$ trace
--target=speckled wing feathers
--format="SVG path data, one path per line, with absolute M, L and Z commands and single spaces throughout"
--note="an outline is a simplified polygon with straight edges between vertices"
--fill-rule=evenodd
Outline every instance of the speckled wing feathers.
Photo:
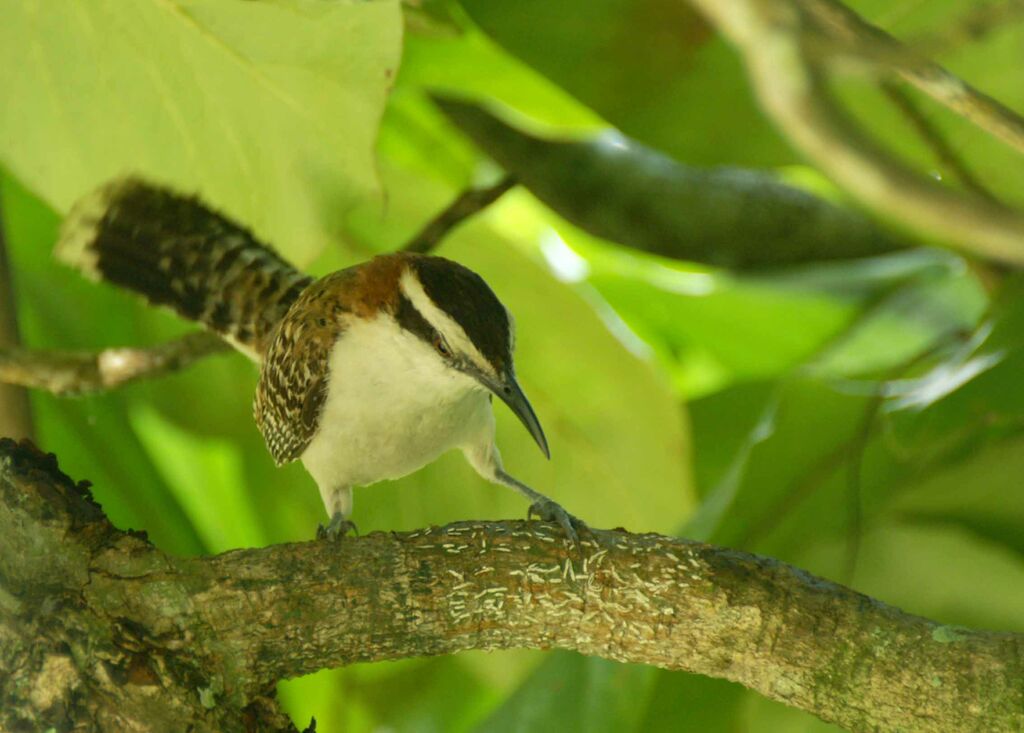
M 296 302 L 282 320 L 272 339 L 262 366 L 254 400 L 254 417 L 272 456 L 278 465 L 294 460 L 300 456 L 318 428 L 320 409 L 326 396 L 330 350 L 341 329 L 329 329 L 319 323 L 337 323 L 343 309 L 341 302 L 328 303 L 324 300 L 325 280 L 316 282 Z
M 123 178 L 112 181 L 76 204 L 64 225 L 55 255 L 92 278 L 108 281 L 143 295 L 150 303 L 170 307 L 182 316 L 204 324 L 254 359 L 261 360 L 274 328 L 292 303 L 312 279 L 302 274 L 255 238 L 251 232 L 203 205 L 198 198 L 181 195 L 135 178 Z

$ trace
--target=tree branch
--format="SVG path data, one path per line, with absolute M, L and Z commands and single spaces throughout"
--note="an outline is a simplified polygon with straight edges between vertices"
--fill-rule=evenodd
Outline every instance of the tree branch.
M 109 348 L 94 352 L 41 350 L 17 348 L 0 349 L 0 382 L 45 390 L 60 395 L 69 395 L 110 390 L 141 379 L 158 376 L 183 368 L 208 355 L 229 351 L 231 347 L 214 334 L 206 332 L 197 332 L 151 347 L 127 347 Z
M 429 222 L 412 238 L 408 241 L 402 249 L 409 252 L 426 253 L 432 251 L 449 232 L 468 218 L 490 205 L 516 185 L 515 177 L 506 174 L 502 179 L 492 186 L 484 188 L 469 188 L 462 192 L 448 207 Z
M 967 10 L 958 18 L 933 32 L 915 39 L 911 45 L 927 55 L 947 53 L 969 44 L 983 40 L 992 33 L 1010 27 L 1024 18 L 1024 0 L 995 0 L 995 1 L 977 5 Z
M 958 179 L 963 186 L 978 195 L 991 200 L 996 200 L 996 196 L 982 183 L 939 130 L 921 110 L 904 88 L 890 81 L 883 81 L 880 86 L 881 90 L 914 128 L 924 143 L 930 148 L 938 163 Z
M 470 522 L 406 533 L 376 533 L 335 543 L 311 542 L 233 551 L 211 558 L 170 558 L 139 536 L 114 529 L 86 491 L 58 472 L 55 460 L 28 446 L 1 441 L 0 457 L 0 664 L 11 673 L 0 679 L 0 725 L 6 729 L 75 723 L 122 730 L 149 728 L 220 730 L 267 729 L 288 730 L 269 692 L 277 680 L 354 662 L 452 653 L 463 649 L 556 648 L 727 678 L 853 730 L 1009 730 L 1024 725 L 1024 641 L 1021 636 L 948 627 L 910 615 L 775 560 L 657 535 L 597 530 L 572 551 L 554 525 L 522 522 Z
M 940 65 L 904 45 L 884 31 L 870 24 L 837 0 L 782 0 L 786 3 L 794 2 L 806 11 L 824 37 L 818 49 L 825 55 L 848 55 L 876 64 L 880 70 L 895 74 L 936 101 L 1024 154 L 1024 117 L 956 76 Z
M 800 8 L 811 8 L 818 26 L 851 31 L 845 46 L 831 49 L 848 53 L 851 46 L 869 57 L 874 51 L 865 38 L 886 39 L 890 37 L 866 24 L 844 6 L 827 0 L 740 0 L 724 3 L 713 0 L 690 0 L 739 48 L 762 106 L 795 145 L 833 179 L 871 207 L 941 241 L 949 242 L 968 252 L 1012 264 L 1024 264 L 1024 213 L 974 194 L 957 192 L 914 172 L 876 145 L 837 107 L 822 84 L 822 70 L 812 62 L 809 50 L 817 40 L 819 56 L 835 38 L 818 39 L 808 28 L 808 17 Z M 1024 120 L 992 100 L 980 96 L 955 77 L 939 75 L 934 65 L 914 71 L 902 58 L 902 47 L 890 38 L 886 43 L 891 53 L 884 59 L 925 92 L 935 96 L 940 89 L 948 92 L 947 103 L 955 100 L 962 110 L 972 110 L 968 118 L 1024 151 Z

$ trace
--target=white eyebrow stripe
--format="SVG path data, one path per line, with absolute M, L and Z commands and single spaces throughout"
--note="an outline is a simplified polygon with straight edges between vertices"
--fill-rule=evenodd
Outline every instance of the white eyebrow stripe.
M 400 287 L 402 292 L 430 325 L 434 327 L 457 353 L 467 355 L 475 365 L 489 375 L 497 376 L 493 367 L 472 342 L 458 322 L 435 304 L 426 293 L 418 279 L 411 270 L 406 269 L 400 277 Z
M 508 322 L 509 338 L 509 354 L 511 358 L 514 355 L 516 343 L 516 327 L 515 320 L 512 313 L 507 308 L 504 308 Z

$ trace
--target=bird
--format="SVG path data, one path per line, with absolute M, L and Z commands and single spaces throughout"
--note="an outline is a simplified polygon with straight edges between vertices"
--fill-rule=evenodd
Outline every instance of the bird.
M 573 543 L 586 525 L 553 500 L 507 473 L 495 441 L 494 396 L 510 408 L 547 458 L 551 458 L 545 433 L 514 373 L 515 326 L 513 317 L 483 279 L 467 267 L 445 257 L 401 252 L 385 254 L 316 279 L 294 268 L 245 227 L 207 206 L 197 195 L 187 195 L 136 176 L 123 176 L 108 182 L 75 202 L 64 222 L 54 251 L 56 258 L 94 281 L 105 281 L 137 293 L 153 305 L 165 307 L 212 330 L 260 366 L 252 413 L 270 454 L 278 466 L 300 460 L 317 484 L 329 520 L 317 528 L 318 538 L 337 539 L 357 530 L 352 518 L 352 489 L 415 472 L 449 450 L 458 449 L 485 480 L 515 489 L 531 503 L 526 517 L 556 523 Z

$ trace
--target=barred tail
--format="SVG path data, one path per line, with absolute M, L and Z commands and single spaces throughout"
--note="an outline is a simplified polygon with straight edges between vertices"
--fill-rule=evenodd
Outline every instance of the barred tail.
M 311 279 L 299 272 L 254 237 L 248 230 L 206 207 L 197 197 L 181 195 L 135 178 L 121 178 L 110 182 L 77 202 L 63 225 L 55 256 L 92 279 L 108 281 L 143 295 L 151 304 L 168 306 L 182 316 L 200 322 L 258 361 L 262 358 L 274 327 Z

